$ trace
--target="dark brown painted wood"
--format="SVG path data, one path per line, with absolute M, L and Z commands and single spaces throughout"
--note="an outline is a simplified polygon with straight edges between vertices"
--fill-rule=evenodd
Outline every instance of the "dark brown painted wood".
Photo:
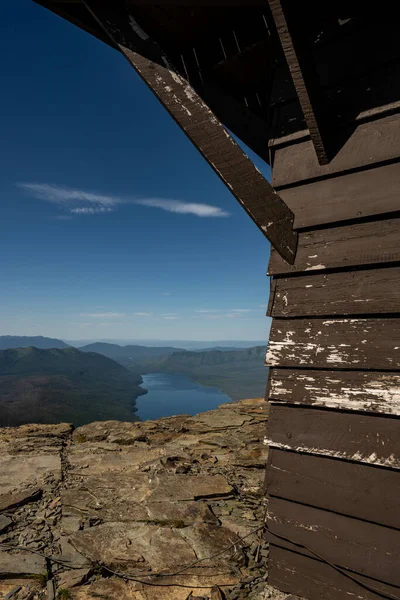
M 158 44 L 141 27 L 134 18 L 117 5 L 109 6 L 105 12 L 94 1 L 84 2 L 88 9 L 136 71 L 142 78 L 217 174 L 228 187 L 239 202 L 259 228 L 285 260 L 293 262 L 297 243 L 297 235 L 293 230 L 293 214 L 287 207 L 252 162 L 236 143 L 191 85 L 180 76 Z
M 298 319 L 294 320 L 280 319 L 273 319 L 266 357 L 266 365 L 280 367 L 300 367 L 334 369 L 332 368 L 357 370 L 362 369 L 378 370 L 383 369 L 392 371 L 400 368 L 400 318 L 353 318 L 335 319 Z
M 269 314 L 274 317 L 317 316 L 388 314 L 400 312 L 400 267 L 391 267 L 365 270 L 328 273 L 318 273 L 296 277 L 280 277 L 274 278 L 275 285 L 274 294 L 271 300 L 272 306 Z
M 269 275 L 283 274 L 293 272 L 322 270 L 330 268 L 346 268 L 354 266 L 395 262 L 400 260 L 400 218 L 372 222 L 360 223 L 327 229 L 299 233 L 298 248 L 294 265 L 289 265 L 272 249 L 268 272 Z
M 398 492 L 400 484 L 400 471 L 313 455 L 308 455 L 270 448 L 266 476 L 266 491 L 269 496 L 279 497 L 311 506 L 395 528 L 400 529 L 400 512 L 398 508 Z
M 360 124 L 353 133 L 351 126 L 345 136 L 347 141 L 328 165 L 319 165 L 311 140 L 305 141 L 279 148 L 275 148 L 273 159 L 273 186 L 278 188 L 314 178 L 323 178 L 340 172 L 367 166 L 371 167 L 380 162 L 398 158 L 400 154 L 400 113 Z
M 351 410 L 400 416 L 400 372 L 335 371 L 273 368 L 269 373 L 269 399 L 283 403 L 315 406 L 345 410 Z
M 292 188 L 280 190 L 280 195 L 295 215 L 294 228 L 312 227 L 320 225 L 400 211 L 400 164 L 396 163 L 377 168 L 345 175 Z
M 368 577 L 377 579 L 400 587 L 400 571 L 397 566 L 400 560 L 400 531 L 372 523 L 307 506 L 298 503 L 276 498 L 269 498 L 267 515 L 268 539 L 274 544 L 296 550 L 295 543 L 301 547 L 297 549 L 299 553 L 314 557 L 310 550 L 335 565 L 350 570 Z M 286 543 L 275 536 L 287 538 L 294 544 Z
M 268 421 L 266 442 L 272 447 L 305 453 L 400 469 L 400 438 L 399 434 L 400 420 L 396 418 L 354 413 L 343 414 L 340 411 L 272 404 Z
M 321 123 L 321 110 L 319 104 L 320 91 L 316 73 L 312 68 L 312 60 L 301 43 L 300 39 L 301 27 L 295 36 L 292 25 L 288 26 L 288 16 L 285 12 L 281 0 L 267 0 L 275 23 L 276 28 L 290 71 L 293 83 L 302 108 L 305 120 L 315 151 L 318 160 L 321 165 L 329 163 L 326 143 L 323 137 Z
M 357 600 L 400 600 L 400 588 L 353 573 L 345 570 L 346 576 L 335 568 L 319 560 L 313 559 L 271 544 L 269 559 L 269 573 L 268 584 L 286 592 L 312 600 Z M 355 582 L 359 581 L 362 585 Z

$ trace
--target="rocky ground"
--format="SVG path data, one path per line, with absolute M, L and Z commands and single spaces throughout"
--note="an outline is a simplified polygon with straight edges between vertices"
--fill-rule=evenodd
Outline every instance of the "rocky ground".
M 265 403 L 261 398 L 222 405 L 217 410 L 191 417 L 185 415 L 138 423 L 126 423 L 114 421 L 92 423 L 74 430 L 70 425 L 28 425 L 0 430 L 0 598 L 7 600 L 71 599 L 150 600 L 258 600 L 287 598 L 267 585 L 268 545 L 264 542 L 262 530 L 266 509 L 262 490 L 267 448 L 262 444 L 267 416 Z

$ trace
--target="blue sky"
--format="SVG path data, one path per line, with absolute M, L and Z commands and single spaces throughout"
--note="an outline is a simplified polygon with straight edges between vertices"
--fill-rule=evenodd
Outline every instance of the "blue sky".
M 0 236 L 0 334 L 53 336 L 68 339 L 125 339 L 266 340 L 269 323 L 264 314 L 269 292 L 269 281 L 265 275 L 269 256 L 269 243 L 125 60 L 116 51 L 29 0 L 17 0 L 13 3 L 0 3 L 0 63 L 3 83 L 0 98 L 0 183 L 1 205 Z M 256 165 L 267 175 L 268 167 L 257 158 Z

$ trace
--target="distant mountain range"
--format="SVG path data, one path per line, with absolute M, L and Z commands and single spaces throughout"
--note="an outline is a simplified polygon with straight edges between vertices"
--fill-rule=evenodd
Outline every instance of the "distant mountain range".
M 42 349 L 56 348 L 60 349 L 69 347 L 70 346 L 61 340 L 40 336 L 12 336 L 6 335 L 4 336 L 0 336 L 0 350 L 27 347 L 34 347 Z
M 119 346 L 121 345 L 97 342 L 79 348 L 80 351 L 87 352 L 96 352 L 117 361 L 129 364 L 129 363 L 146 361 L 152 359 L 156 359 L 170 355 L 178 351 L 184 352 L 183 349 L 171 347 L 151 347 L 135 345 Z
M 184 374 L 203 385 L 219 388 L 233 400 L 256 397 L 264 397 L 268 376 L 268 370 L 264 365 L 266 346 L 257 346 L 252 348 L 238 349 L 214 349 L 206 351 L 191 351 L 177 352 L 157 360 L 149 361 L 141 366 L 140 372 L 144 374 L 152 372 L 163 372 Z
M 118 363 L 100 354 L 82 352 L 74 348 L 54 349 L 41 349 L 34 347 L 0 350 L 0 426 L 15 425 L 29 422 L 54 423 L 65 421 L 78 425 L 96 420 L 135 420 L 135 399 L 146 392 L 139 386 L 142 381 L 140 375 L 128 370 Z
M 158 372 L 185 375 L 203 385 L 218 388 L 234 400 L 250 397 L 259 397 L 265 394 L 268 370 L 264 365 L 265 345 L 242 348 L 223 346 L 191 351 L 171 346 L 118 345 L 101 342 L 92 343 L 77 349 L 60 340 L 41 336 L 32 337 L 20 336 L 0 336 L 0 349 L 0 426 L 34 422 L 51 423 L 63 421 L 72 422 L 77 425 L 96 420 L 135 420 L 135 399 L 146 392 L 140 385 L 142 381 L 141 375 Z

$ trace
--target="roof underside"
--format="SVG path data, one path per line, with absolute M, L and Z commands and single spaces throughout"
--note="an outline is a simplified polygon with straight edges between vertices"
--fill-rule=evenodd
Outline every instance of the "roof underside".
M 309 124 L 304 120 L 304 107 L 301 103 L 279 39 L 270 7 L 275 2 L 234 0 L 211 3 L 182 1 L 177 6 L 168 2 L 158 5 L 128 0 L 125 4 L 143 29 L 163 48 L 177 70 L 208 103 L 223 123 L 265 160 L 269 162 L 268 142 L 308 135 Z M 397 89 L 390 85 L 368 93 L 371 72 L 382 68 L 391 69 L 400 52 L 400 47 L 397 41 L 397 19 L 390 15 L 395 6 L 389 4 L 377 14 L 376 5 L 346 0 L 323 2 L 305 0 L 301 2 L 279 2 L 288 9 L 292 36 L 295 36 L 315 69 L 314 85 L 317 89 L 318 101 L 322 111 L 332 124 L 352 121 L 361 113 L 391 102 L 398 97 Z M 83 3 L 78 0 L 35 0 L 40 4 L 111 45 L 110 40 L 93 18 Z M 278 109 L 282 118 L 276 119 Z

